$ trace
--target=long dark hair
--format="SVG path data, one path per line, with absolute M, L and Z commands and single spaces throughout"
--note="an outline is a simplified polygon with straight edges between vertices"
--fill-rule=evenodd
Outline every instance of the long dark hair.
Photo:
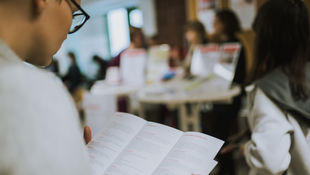
M 253 25 L 253 28 L 256 34 L 255 38 L 254 59 L 254 69 L 252 75 L 251 82 L 263 77 L 265 75 L 275 69 L 281 67 L 289 79 L 293 96 L 298 99 L 303 98 L 307 98 L 307 95 L 305 91 L 305 66 L 310 57 L 309 46 L 310 37 L 308 13 L 305 4 L 300 0 L 268 0 L 260 9 Z
M 224 31 L 225 33 L 229 38 L 230 39 L 236 38 L 236 34 L 240 32 L 241 32 L 240 22 L 238 18 L 234 12 L 230 10 L 226 9 L 222 10 L 220 10 L 216 12 L 216 17 L 223 23 L 224 27 Z
M 186 33 L 188 31 L 195 31 L 197 34 L 201 44 L 206 44 L 208 42 L 206 29 L 205 28 L 203 24 L 199 21 L 190 21 L 186 24 L 185 29 Z

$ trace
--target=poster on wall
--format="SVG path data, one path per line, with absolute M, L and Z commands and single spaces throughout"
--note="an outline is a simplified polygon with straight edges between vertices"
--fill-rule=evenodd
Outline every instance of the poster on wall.
M 208 33 L 213 33 L 213 23 L 215 11 L 216 5 L 216 0 L 197 0 L 198 18 L 198 20 L 202 22 L 204 25 Z
M 252 24 L 255 18 L 256 12 L 256 0 L 230 0 L 231 2 L 231 8 L 238 16 L 240 20 L 242 27 L 244 30 L 251 29 Z
M 215 0 L 198 0 L 198 7 L 199 11 L 204 10 L 214 9 L 215 7 Z

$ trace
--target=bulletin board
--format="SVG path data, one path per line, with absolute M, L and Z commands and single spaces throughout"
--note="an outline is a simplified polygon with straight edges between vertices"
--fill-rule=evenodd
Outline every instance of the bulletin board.
M 207 32 L 209 33 L 213 33 L 213 21 L 215 13 L 215 9 L 217 8 L 218 2 L 219 1 L 213 0 L 197 0 L 197 14 L 198 20 L 202 22 L 206 28 Z
M 230 7 L 237 15 L 238 16 L 241 23 L 243 29 L 246 30 L 251 29 L 253 21 L 254 21 L 256 13 L 256 0 L 230 0 Z
M 265 0 L 188 0 L 188 8 L 190 8 L 188 11 L 190 12 L 189 17 L 190 20 L 196 19 L 202 22 L 205 26 L 208 32 L 209 33 L 213 33 L 213 19 L 215 14 L 215 10 L 217 9 L 228 8 L 233 10 L 238 16 L 240 20 L 243 29 L 246 30 L 251 29 L 252 23 L 254 20 L 257 10 L 257 5 L 260 5 L 258 4 L 267 1 Z

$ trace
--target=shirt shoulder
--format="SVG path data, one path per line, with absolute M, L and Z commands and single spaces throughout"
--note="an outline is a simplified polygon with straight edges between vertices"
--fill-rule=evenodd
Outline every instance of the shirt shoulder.
M 42 70 L 33 66 L 22 63 L 13 64 L 11 63 L 6 63 L 2 64 L 0 63 L 0 92 L 4 96 L 16 97 L 17 95 L 20 97 L 33 97 L 26 100 L 32 101 L 37 98 L 48 98 L 45 100 L 61 100 L 66 103 L 71 103 L 70 97 L 62 84 L 54 75 L 44 70 Z
M 252 131 L 255 128 L 263 131 L 265 126 L 274 125 L 280 126 L 281 130 L 289 131 L 293 130 L 287 119 L 286 114 L 286 113 L 279 108 L 261 89 L 255 86 L 251 86 L 253 87 L 248 87 L 246 88 L 247 92 L 248 104 L 248 117 L 249 125 Z
M 0 137 L 2 145 L 0 151 L 0 173 L 4 165 L 13 167 L 14 174 L 26 174 L 30 172 L 35 175 L 44 174 L 86 174 L 89 172 L 87 152 L 83 142 L 79 119 L 73 101 L 62 85 L 55 77 L 44 71 L 34 67 L 30 67 L 22 63 L 16 63 L 0 60 Z

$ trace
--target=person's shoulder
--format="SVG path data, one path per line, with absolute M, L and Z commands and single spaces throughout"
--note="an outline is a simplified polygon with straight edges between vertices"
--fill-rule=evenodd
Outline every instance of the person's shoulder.
M 247 95 L 248 106 L 251 111 L 257 111 L 255 112 L 262 111 L 267 111 L 271 112 L 277 110 L 275 111 L 279 111 L 279 109 L 273 101 L 264 93 L 262 89 L 261 89 L 257 86 L 253 84 L 253 85 L 248 86 L 245 88 Z
M 275 128 L 279 126 L 280 126 L 282 131 L 290 131 L 293 129 L 292 128 L 289 122 L 288 122 L 284 111 L 265 94 L 263 90 L 258 87 L 253 86 L 255 87 L 249 87 L 247 88 L 248 96 L 248 120 L 250 128 L 257 128 L 255 127 L 263 128 L 267 126 L 272 126 Z
M 53 75 L 44 70 L 42 70 L 38 68 L 31 65 L 20 63 L 22 64 L 17 64 L 5 66 L 6 67 L 1 67 L 0 74 L 0 81 L 3 86 L 1 87 L 4 88 L 16 89 L 15 88 L 22 90 L 26 90 L 30 88 L 31 88 L 33 92 L 34 90 L 39 89 L 46 91 L 50 90 L 61 89 L 60 84 L 57 80 L 56 76 Z M 41 87 L 43 87 L 46 89 L 41 89 Z
M 15 64 L 3 66 L 0 66 L 0 82 L 1 86 L 0 91 L 1 97 L 7 99 L 15 99 L 21 101 L 25 103 L 30 103 L 42 105 L 48 105 L 60 103 L 66 106 L 72 106 L 72 100 L 59 79 L 54 75 L 46 71 L 31 65 L 27 65 L 23 63 Z
M 8 145 L 0 149 L 0 154 L 7 153 L 6 155 L 13 155 L 17 152 L 25 156 L 20 157 L 8 156 L 6 161 L 15 162 L 14 166 L 21 169 L 26 172 L 41 172 L 43 168 L 27 167 L 24 166 L 28 160 L 34 161 L 42 167 L 47 167 L 54 172 L 59 172 L 60 169 L 65 174 L 87 174 L 88 170 L 87 153 L 85 149 L 81 135 L 80 125 L 77 111 L 72 100 L 60 81 L 53 75 L 41 69 L 20 63 L 5 63 L 0 61 L 0 114 L 1 118 L 0 127 L 1 132 L 0 137 Z M 35 158 L 31 160 L 31 154 L 38 155 L 45 158 L 43 162 Z M 6 133 L 14 134 L 13 139 Z M 19 143 L 18 147 L 15 143 Z
M 0 114 L 13 116 L 17 117 L 36 118 L 40 121 L 44 120 L 49 121 L 52 123 L 62 122 L 67 123 L 73 120 L 77 123 L 77 119 L 78 114 L 73 101 L 69 94 L 60 80 L 56 78 L 53 74 L 39 68 L 22 63 L 12 65 L 0 66 L 0 95 L 1 99 L 0 106 Z
M 251 84 L 253 85 L 250 85 L 245 88 L 248 98 L 249 104 L 251 104 L 251 102 L 262 103 L 270 102 L 272 103 L 270 99 L 268 97 L 263 91 L 263 90 L 256 85 L 255 84 Z
M 283 112 L 275 102 L 270 98 L 265 93 L 262 89 L 254 85 L 253 85 L 246 87 L 246 88 L 248 99 L 248 105 L 250 112 L 251 113 L 260 114 L 255 116 L 263 117 L 267 116 L 267 118 L 279 118 L 279 117 L 276 116 L 280 116 L 280 118 L 283 118 L 284 113 Z

